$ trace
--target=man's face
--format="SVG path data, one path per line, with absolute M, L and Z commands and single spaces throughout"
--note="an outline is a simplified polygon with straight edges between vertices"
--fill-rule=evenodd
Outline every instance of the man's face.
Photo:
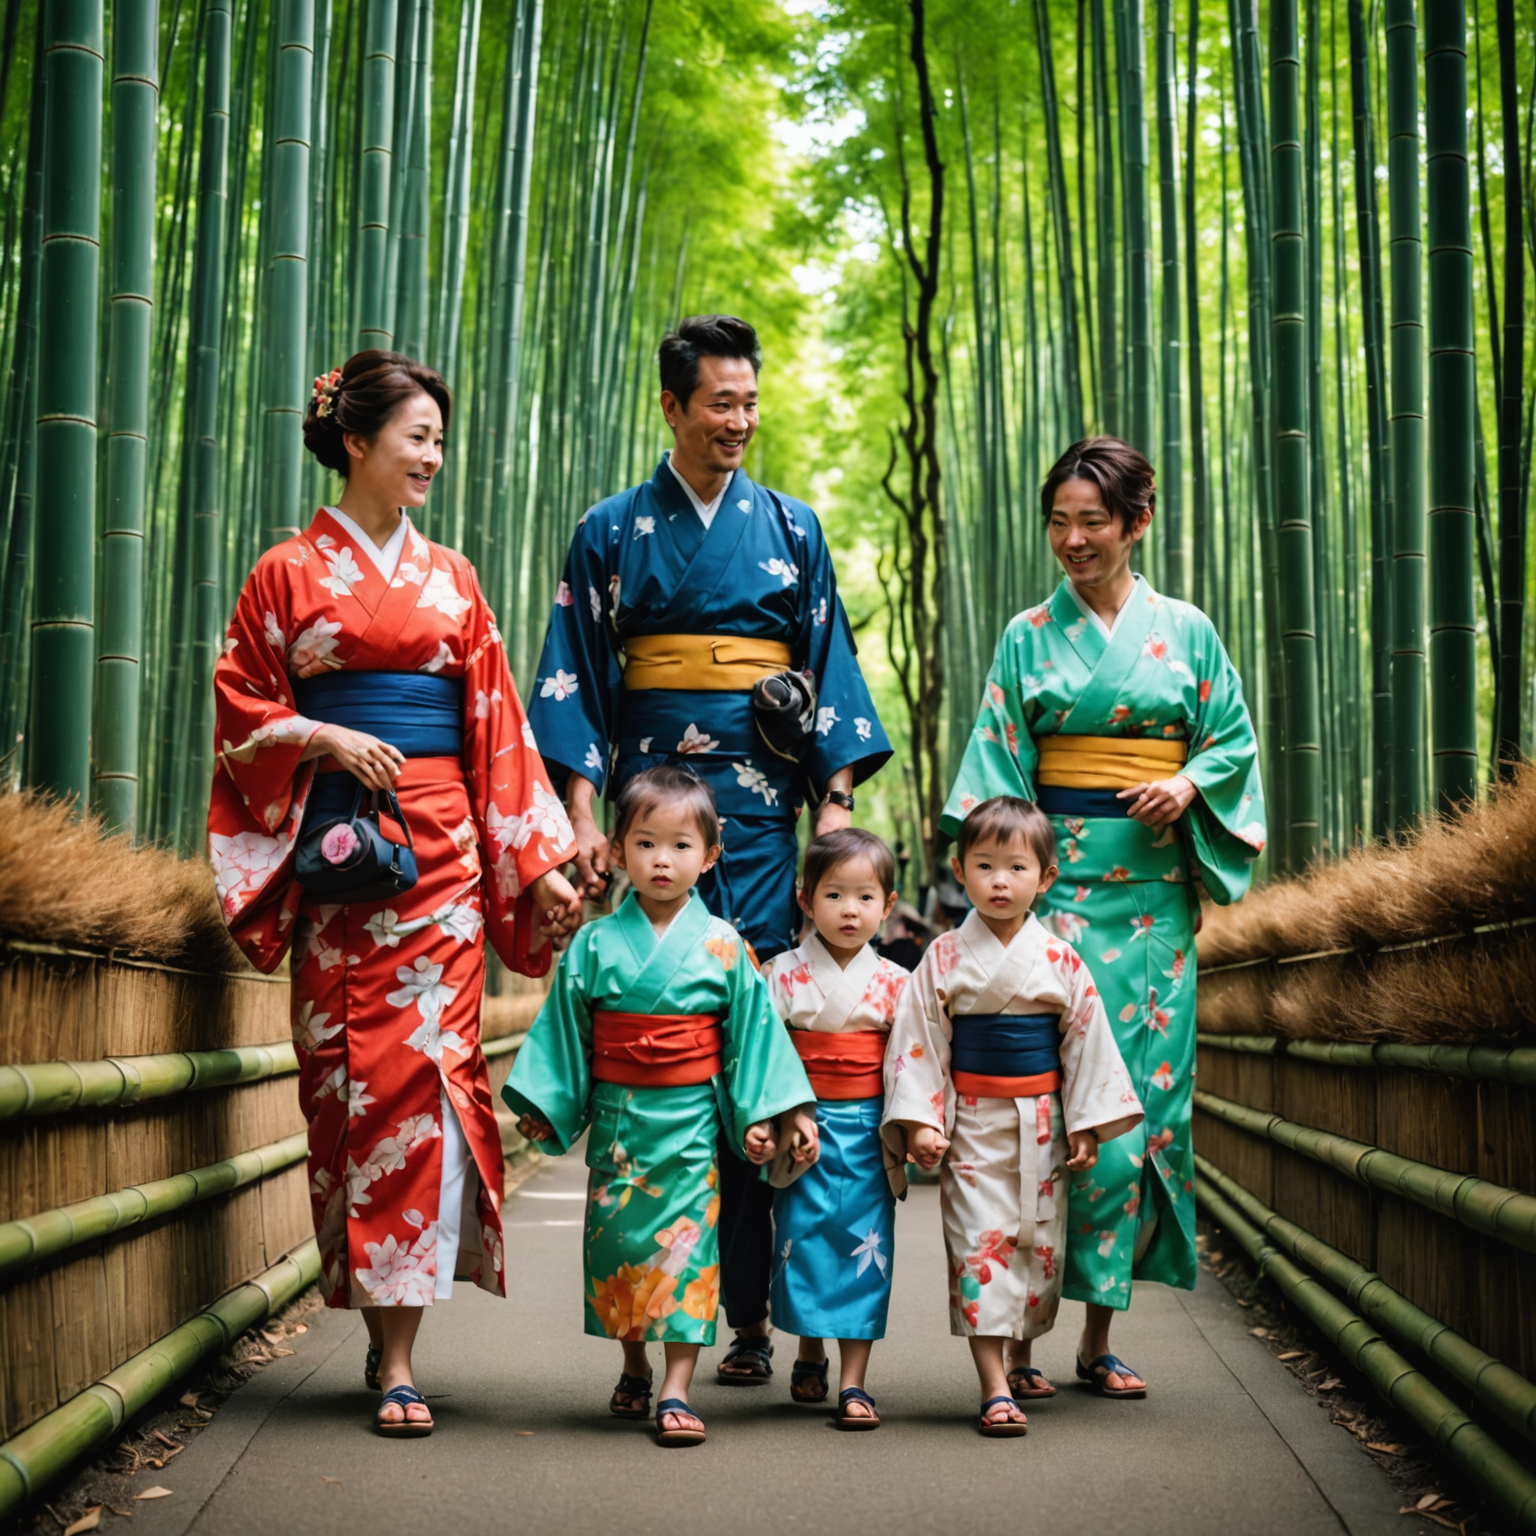
M 713 474 L 730 474 L 739 468 L 758 423 L 758 382 L 752 364 L 747 359 L 706 356 L 699 360 L 699 382 L 685 407 L 671 391 L 663 390 L 661 397 L 663 411 L 676 439 L 676 455 L 686 463 Z

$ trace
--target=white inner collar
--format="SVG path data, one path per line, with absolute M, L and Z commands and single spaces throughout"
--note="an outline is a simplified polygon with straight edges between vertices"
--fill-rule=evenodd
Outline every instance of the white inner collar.
M 671 451 L 667 450 L 665 457 L 668 467 L 683 490 L 689 501 L 708 530 L 730 484 L 729 478 L 718 494 L 706 504 L 691 485 L 672 465 Z
M 1140 574 L 1135 574 L 1133 586 L 1125 601 L 1115 615 L 1112 623 L 1107 624 L 1101 615 L 1092 609 L 1081 596 L 1071 578 L 1067 576 L 1067 584 L 1070 595 L 1082 613 L 1101 633 L 1106 639 L 1110 639 L 1129 606 L 1131 600 L 1143 579 Z
M 409 519 L 402 510 L 398 526 L 385 545 L 381 549 L 360 525 L 347 514 L 333 505 L 324 509 L 333 516 L 363 552 L 368 555 L 387 582 L 393 579 L 410 526 Z

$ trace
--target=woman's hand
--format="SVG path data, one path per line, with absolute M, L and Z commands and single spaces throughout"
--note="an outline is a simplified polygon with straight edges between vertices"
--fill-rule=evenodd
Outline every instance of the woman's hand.
M 366 733 L 329 723 L 321 725 L 310 739 L 301 756 L 301 762 L 328 755 L 371 790 L 387 791 L 392 789 L 405 763 L 404 755 L 394 746 Z
M 908 1145 L 907 1158 L 929 1172 L 937 1166 L 951 1143 L 938 1129 L 929 1125 L 920 1125 L 908 1128 Z
M 1099 1159 L 1099 1142 L 1096 1133 L 1091 1130 L 1068 1133 L 1068 1141 L 1071 1154 L 1066 1164 L 1067 1169 L 1076 1172 L 1085 1171 L 1094 1167 Z
M 1130 817 L 1154 830 L 1161 830 L 1177 821 L 1196 797 L 1196 786 L 1183 774 L 1168 778 L 1141 784 L 1119 792 L 1116 798 L 1122 801 L 1129 800 L 1128 813 Z
M 529 888 L 538 933 L 543 940 L 554 942 L 557 948 L 564 948 L 566 940 L 578 930 L 582 920 L 582 899 L 559 870 L 551 870 L 540 876 Z
M 596 786 L 582 775 L 572 772 L 567 786 L 568 814 L 575 837 L 575 864 L 581 893 L 584 898 L 596 902 L 602 900 L 607 888 L 606 877 L 610 862 L 610 840 L 598 825 L 591 809 Z
M 772 1121 L 764 1121 L 751 1125 L 744 1135 L 744 1146 L 748 1160 L 757 1166 L 765 1163 L 773 1157 L 777 1149 L 777 1140 L 776 1129 Z
M 819 1158 L 819 1135 L 814 1112 L 808 1113 L 801 1107 L 780 1116 L 780 1131 L 795 1166 L 809 1166 Z
M 540 1117 L 527 1112 L 518 1119 L 516 1129 L 528 1140 L 539 1143 L 549 1140 L 554 1135 L 552 1124 Z
M 289 652 L 287 660 L 287 669 L 294 678 L 301 680 L 339 669 L 341 663 L 327 660 L 313 649 L 296 647 Z

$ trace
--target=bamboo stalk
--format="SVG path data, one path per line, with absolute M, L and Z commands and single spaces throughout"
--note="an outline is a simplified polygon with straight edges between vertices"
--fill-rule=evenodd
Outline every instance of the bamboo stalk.
M 1152 258 L 1147 192 L 1150 159 L 1145 111 L 1145 28 L 1143 0 L 1115 0 L 1118 22 L 1117 69 L 1120 104 L 1127 264 L 1126 293 L 1128 426 L 1127 441 L 1149 457 L 1156 452 L 1153 429 L 1153 349 L 1151 340 Z
M 358 315 L 356 350 L 392 347 L 394 334 L 387 280 L 389 237 L 392 215 L 390 197 L 394 108 L 397 0 L 366 0 L 361 123 L 361 146 L 358 172 L 357 295 Z
M 1450 1076 L 1508 1082 L 1527 1087 L 1536 1087 L 1536 1047 L 1418 1045 L 1291 1039 L 1267 1035 L 1226 1034 L 1198 1032 L 1196 1043 L 1214 1049 L 1244 1053 L 1292 1057 L 1332 1066 L 1401 1068 Z
M 39 350 L 36 443 L 37 530 L 35 539 L 31 674 L 31 723 L 28 735 L 27 782 L 34 787 L 84 803 L 89 791 L 94 655 L 96 436 L 102 80 L 104 67 L 103 0 L 53 0 L 45 7 L 45 157 L 39 324 L 49 343 Z
M 1164 587 L 1173 597 L 1188 599 L 1191 591 L 1186 559 L 1183 493 L 1184 471 L 1184 439 L 1181 358 L 1181 268 L 1178 227 L 1179 177 L 1175 97 L 1176 49 L 1172 0 L 1157 0 L 1156 76 L 1161 258 L 1160 321 L 1161 364 L 1159 373 L 1161 429 L 1158 460 L 1159 510 L 1164 520 L 1162 543 L 1166 556 Z M 1193 99 L 1193 77 L 1188 84 Z

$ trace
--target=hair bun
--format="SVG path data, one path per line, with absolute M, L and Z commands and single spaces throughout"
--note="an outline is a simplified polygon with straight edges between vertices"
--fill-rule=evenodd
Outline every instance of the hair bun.
M 305 447 L 324 467 L 345 478 L 352 465 L 344 437 L 349 434 L 372 441 L 400 407 L 414 396 L 425 393 L 437 404 L 445 431 L 451 418 L 451 395 L 441 374 L 433 368 L 399 353 L 369 348 L 350 357 L 342 368 L 317 378 L 303 424 Z

